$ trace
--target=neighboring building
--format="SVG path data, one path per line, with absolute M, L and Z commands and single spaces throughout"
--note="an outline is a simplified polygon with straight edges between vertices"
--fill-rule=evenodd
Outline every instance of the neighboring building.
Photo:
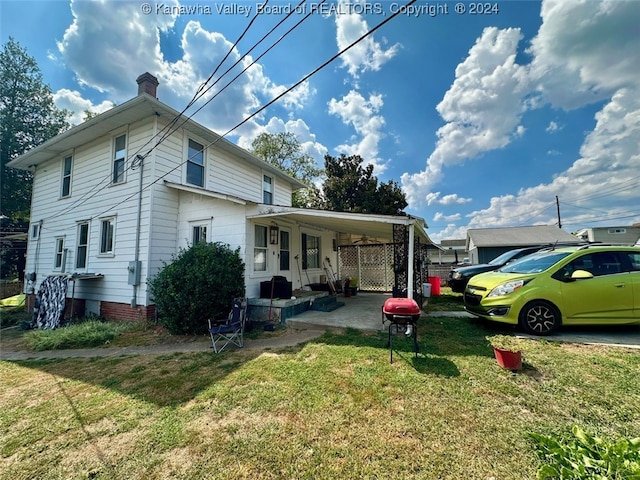
M 584 241 L 608 243 L 628 245 L 632 245 L 640 240 L 640 226 L 635 225 L 633 226 L 595 227 L 582 229 L 574 233 L 575 236 Z
M 466 239 L 448 239 L 446 240 L 442 240 L 439 245 L 439 249 L 430 259 L 432 263 L 440 263 L 457 264 L 463 261 L 463 259 L 467 257 L 466 243 Z
M 69 276 L 74 282 L 68 294 L 88 312 L 111 318 L 133 319 L 154 317 L 155 308 L 146 283 L 181 248 L 200 241 L 221 242 L 240 248 L 245 265 L 246 296 L 258 297 L 260 283 L 277 275 L 286 277 L 295 290 L 308 282 L 319 282 L 326 257 L 336 265 L 338 233 L 343 232 L 378 238 L 392 238 L 397 226 L 412 234 L 407 238 L 428 242 L 424 220 L 408 216 L 361 215 L 291 208 L 292 191 L 305 187 L 302 183 L 171 108 L 156 99 L 157 79 L 148 73 L 138 76 L 138 96 L 59 135 L 10 162 L 10 167 L 32 171 L 34 175 L 31 216 L 27 253 L 25 292 L 35 293 L 44 278 L 51 275 Z M 406 287 L 412 293 L 414 281 L 410 275 Z M 413 272 L 413 263 L 409 261 L 408 271 Z
M 508 250 L 525 247 L 567 242 L 577 242 L 579 239 L 555 226 L 541 225 L 543 226 L 511 227 L 501 228 L 467 229 L 466 247 L 472 264 L 486 263 Z

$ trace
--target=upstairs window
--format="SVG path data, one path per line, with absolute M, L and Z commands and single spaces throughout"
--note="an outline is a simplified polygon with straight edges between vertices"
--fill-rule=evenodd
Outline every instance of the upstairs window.
M 100 239 L 100 254 L 105 255 L 112 255 L 114 252 L 115 224 L 115 218 L 106 218 L 101 220 Z
M 66 156 L 63 161 L 62 177 L 61 188 L 61 197 L 66 197 L 70 196 L 71 184 L 72 165 L 73 161 L 72 156 Z
M 273 181 L 272 177 L 263 174 L 263 204 L 273 204 Z
M 39 238 L 40 234 L 40 224 L 38 223 L 31 225 L 31 238 L 35 240 Z
M 112 183 L 115 184 L 123 183 L 125 180 L 125 171 L 126 149 L 126 135 L 124 134 L 114 138 L 114 147 L 113 168 Z
M 187 162 L 186 183 L 204 188 L 204 180 L 205 176 L 204 173 L 205 169 L 204 164 L 204 146 L 189 138 L 187 157 Z

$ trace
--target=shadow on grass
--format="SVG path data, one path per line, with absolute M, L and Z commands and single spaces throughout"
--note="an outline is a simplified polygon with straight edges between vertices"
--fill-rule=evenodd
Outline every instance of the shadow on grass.
M 285 354 L 294 356 L 305 348 L 306 342 L 293 347 L 274 348 L 264 352 L 259 350 L 235 349 L 217 355 L 212 352 L 192 353 L 179 353 L 157 356 L 148 355 L 15 361 L 16 365 L 45 372 L 55 377 L 62 377 L 116 391 L 141 401 L 150 402 L 159 406 L 180 406 L 193 399 L 201 392 L 215 385 L 239 368 L 266 353 L 273 355 Z M 450 317 L 438 317 L 433 314 L 421 319 L 418 326 L 419 354 L 415 357 L 413 339 L 401 333 L 393 335 L 393 362 L 405 362 L 423 374 L 453 377 L 461 375 L 451 357 L 462 356 L 492 357 L 492 351 L 486 336 L 505 332 L 505 330 L 475 319 Z M 341 333 L 327 332 L 321 337 L 308 343 L 371 348 L 385 353 L 378 357 L 389 362 L 388 331 L 373 333 L 347 329 Z

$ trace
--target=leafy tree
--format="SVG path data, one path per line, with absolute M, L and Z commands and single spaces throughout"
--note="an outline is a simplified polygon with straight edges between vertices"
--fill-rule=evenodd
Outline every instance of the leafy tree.
M 294 192 L 291 205 L 298 207 L 317 208 L 321 205 L 321 194 L 319 188 L 314 184 L 323 176 L 323 171 L 317 168 L 312 157 L 302 152 L 302 148 L 295 135 L 290 132 L 283 132 L 278 134 L 262 133 L 252 141 L 252 153 L 265 161 L 304 183 L 309 187 L 300 191 Z
M 325 157 L 325 170 L 327 176 L 323 186 L 323 192 L 325 200 L 325 209 L 337 211 L 360 213 L 397 215 L 404 214 L 403 210 L 408 205 L 404 194 L 397 183 L 391 180 L 385 183 L 378 183 L 378 179 L 373 174 L 373 165 L 362 166 L 363 160 L 359 155 L 347 156 L 343 155 L 337 158 L 327 155 Z
M 26 151 L 39 145 L 67 128 L 68 112 L 55 108 L 51 89 L 43 83 L 42 76 L 36 61 L 11 37 L 0 53 L 0 187 L 1 192 L 0 205 L 3 220 L 2 231 L 26 231 L 29 218 L 32 176 L 30 172 L 8 168 L 7 163 Z M 24 251 L 9 247 L 5 244 L 2 249 L 2 278 L 22 273 L 23 265 Z
M 231 250 L 230 246 L 219 242 L 213 243 L 202 242 L 194 245 L 187 249 L 181 249 L 179 253 L 173 257 L 171 263 L 166 263 L 157 276 L 149 281 L 149 286 L 159 312 L 159 323 L 174 334 L 192 334 L 205 333 L 208 327 L 207 320 L 222 318 L 229 312 L 233 298 L 245 297 L 244 272 L 245 267 L 240 255 L 240 249 Z

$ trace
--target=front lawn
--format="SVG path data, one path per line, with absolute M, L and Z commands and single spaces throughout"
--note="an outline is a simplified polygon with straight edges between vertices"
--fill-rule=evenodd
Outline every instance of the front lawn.
M 272 351 L 234 350 L 218 355 L 210 353 L 13 362 L 0 362 L 0 478 L 89 479 L 303 479 L 405 478 L 434 479 L 534 479 L 541 464 L 529 433 L 569 436 L 574 426 L 612 441 L 637 436 L 640 431 L 640 354 L 616 348 L 551 343 L 543 340 L 515 339 L 524 356 L 524 369 L 515 375 L 497 366 L 488 339 L 506 332 L 473 319 L 438 317 L 431 313 L 420 327 L 420 356 L 414 359 L 411 342 L 401 335 L 394 342 L 394 364 L 390 364 L 384 334 L 369 335 L 350 330 L 342 334 L 330 333 L 302 346 Z

